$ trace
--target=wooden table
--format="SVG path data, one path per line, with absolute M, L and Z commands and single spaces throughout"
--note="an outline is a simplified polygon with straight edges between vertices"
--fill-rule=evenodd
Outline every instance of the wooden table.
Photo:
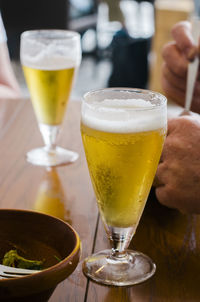
M 59 145 L 79 152 L 80 158 L 73 164 L 57 168 L 50 172 L 41 167 L 33 166 L 26 162 L 25 155 L 28 150 L 43 145 L 34 114 L 29 100 L 0 100 L 0 117 L 0 208 L 34 209 L 47 212 L 66 220 L 76 229 L 80 236 L 82 243 L 82 253 L 81 260 L 93 252 L 110 247 L 101 223 L 98 218 L 98 213 L 94 195 L 89 176 L 82 146 L 79 128 L 80 120 L 80 102 L 70 102 L 66 117 L 59 140 Z M 183 215 L 176 211 L 165 208 L 158 203 L 152 190 L 137 231 L 130 246 L 149 255 L 157 265 L 157 270 L 155 276 L 143 284 L 127 288 L 118 288 L 101 286 L 89 281 L 83 275 L 80 263 L 74 273 L 57 287 L 49 301 L 54 302 L 155 302 L 185 302 L 200 301 L 200 220 L 198 216 Z

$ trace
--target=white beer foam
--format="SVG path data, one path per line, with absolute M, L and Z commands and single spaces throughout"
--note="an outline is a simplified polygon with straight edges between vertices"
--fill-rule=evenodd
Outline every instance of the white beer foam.
M 166 127 L 167 121 L 167 111 L 165 106 L 157 106 L 148 101 L 144 101 L 143 99 L 122 99 L 120 100 L 106 99 L 100 102 L 95 102 L 88 104 L 83 103 L 82 110 L 82 122 L 87 126 L 94 129 L 107 132 L 122 133 L 141 132 L 146 131 L 150 131 Z
M 45 56 L 41 53 L 34 57 L 26 56 L 23 57 L 22 61 L 22 65 L 36 69 L 47 70 L 55 70 L 71 68 L 78 66 L 77 65 L 76 61 L 70 60 L 62 56 L 55 56 L 57 55 L 51 56 Z
M 69 47 L 64 47 L 61 45 L 57 45 L 53 44 L 53 42 L 45 48 L 43 44 L 38 41 L 31 44 L 31 40 L 29 43 L 29 49 L 31 45 L 33 49 L 25 52 L 22 52 L 21 57 L 22 66 L 23 65 L 33 68 L 47 70 L 54 70 L 70 68 L 78 66 L 80 63 L 80 59 L 81 59 L 76 50 L 72 51 L 73 50 Z
M 106 99 L 99 103 L 98 102 L 97 106 L 99 105 L 100 106 L 116 108 L 118 107 L 135 108 L 153 107 L 156 105 L 154 103 L 153 105 L 150 101 L 146 101 L 142 99 L 110 99 Z

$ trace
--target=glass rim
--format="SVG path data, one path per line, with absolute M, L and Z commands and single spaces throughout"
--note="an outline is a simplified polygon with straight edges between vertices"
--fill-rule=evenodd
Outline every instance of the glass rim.
M 78 38 L 80 38 L 80 34 L 78 32 L 70 30 L 64 29 L 35 29 L 31 30 L 27 30 L 21 33 L 20 37 L 21 39 L 26 38 L 27 38 L 30 40 L 34 40 L 37 36 L 42 35 L 39 37 L 48 40 L 61 40 L 59 41 L 66 40 L 72 40 Z M 62 34 L 64 35 L 60 36 L 58 34 L 57 38 L 55 34 L 54 38 L 47 35 L 51 33 L 55 33 Z
M 85 105 L 91 108 L 93 107 L 92 102 L 90 104 L 87 100 L 87 97 L 91 95 L 96 93 L 100 93 L 104 91 L 112 91 L 131 92 L 147 94 L 148 93 L 153 96 L 154 95 L 156 95 L 160 101 L 160 104 L 155 104 L 155 106 L 149 107 L 126 107 L 126 110 L 129 111 L 138 111 L 143 110 L 141 111 L 148 110 L 153 110 L 164 107 L 167 105 L 167 98 L 162 94 L 158 92 L 152 90 L 139 88 L 120 87 L 111 87 L 109 88 L 104 88 L 96 89 L 86 92 L 83 96 L 83 101 Z

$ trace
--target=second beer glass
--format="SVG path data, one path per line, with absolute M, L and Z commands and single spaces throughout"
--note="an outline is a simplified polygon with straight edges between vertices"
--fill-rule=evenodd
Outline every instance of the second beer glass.
M 75 32 L 63 30 L 35 30 L 22 33 L 21 37 L 20 58 L 28 88 L 30 92 L 32 103 L 38 122 L 39 126 L 45 145 L 45 147 L 32 150 L 27 153 L 27 160 L 33 164 L 44 166 L 54 166 L 75 161 L 78 157 L 77 153 L 61 148 L 56 146 L 56 138 L 63 120 L 70 95 L 75 75 L 81 60 L 81 56 L 80 35 Z

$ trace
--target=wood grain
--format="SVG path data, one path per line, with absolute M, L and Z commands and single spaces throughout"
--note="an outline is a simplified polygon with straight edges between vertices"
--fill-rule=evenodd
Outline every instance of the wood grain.
M 159 204 L 156 199 L 153 189 L 152 188 L 146 207 L 135 235 L 131 243 L 130 248 L 141 251 L 149 256 L 153 259 L 157 266 L 156 274 L 149 280 L 142 284 L 127 288 L 118 289 L 100 286 L 90 281 L 87 302 L 113 301 L 117 302 L 125 301 L 144 302 L 148 301 L 165 302 L 200 301 L 200 288 L 199 286 L 200 278 L 199 274 L 200 270 L 200 216 L 184 215 L 175 210 L 169 209 Z M 96 252 L 109 247 L 102 224 L 100 224 L 99 230 L 97 236 L 95 250 Z
M 12 208 L 31 209 L 51 214 L 67 221 L 76 229 L 80 236 L 82 244 L 82 253 L 81 260 L 92 253 L 92 250 L 97 251 L 110 247 L 101 222 L 97 225 L 98 213 L 95 199 L 83 151 L 80 133 L 80 103 L 76 102 L 70 103 L 58 142 L 60 146 L 77 151 L 81 157 L 73 164 L 49 170 L 26 163 L 25 155 L 28 150 L 43 145 L 42 139 L 38 129 L 30 101 L 20 100 L 16 101 L 2 100 L 0 113 L 2 117 L 0 137 L 0 208 Z M 136 233 L 131 243 L 130 247 L 146 253 L 155 261 L 157 268 L 155 276 L 143 284 L 127 288 L 118 288 L 101 286 L 87 280 L 82 272 L 81 261 L 73 274 L 57 287 L 49 301 L 54 302 L 149 302 L 195 302 L 200 301 L 200 216 L 185 215 L 162 206 L 158 203 L 152 190 Z M 97 234 L 95 239 L 96 226 Z
M 5 134 L 0 136 L 0 204 L 1 208 L 35 209 L 58 216 L 66 220 L 76 229 L 80 236 L 82 244 L 82 259 L 90 254 L 92 249 L 97 217 L 97 210 L 82 147 L 80 132 L 80 103 L 74 102 L 70 104 L 68 110 L 58 142 L 63 147 L 78 151 L 80 158 L 73 164 L 55 169 L 51 173 L 47 171 L 42 167 L 34 166 L 26 162 L 25 155 L 28 150 L 37 147 L 44 145 L 43 144 L 32 109 L 30 102 L 21 100 L 20 109 L 14 119 L 12 110 L 8 111 L 10 127 L 7 127 Z M 82 275 L 81 263 L 72 276 L 58 286 L 50 300 L 51 301 L 84 301 L 87 282 L 87 279 Z M 56 203 L 52 208 L 52 200 Z M 7 103 L 5 108 L 9 107 Z

